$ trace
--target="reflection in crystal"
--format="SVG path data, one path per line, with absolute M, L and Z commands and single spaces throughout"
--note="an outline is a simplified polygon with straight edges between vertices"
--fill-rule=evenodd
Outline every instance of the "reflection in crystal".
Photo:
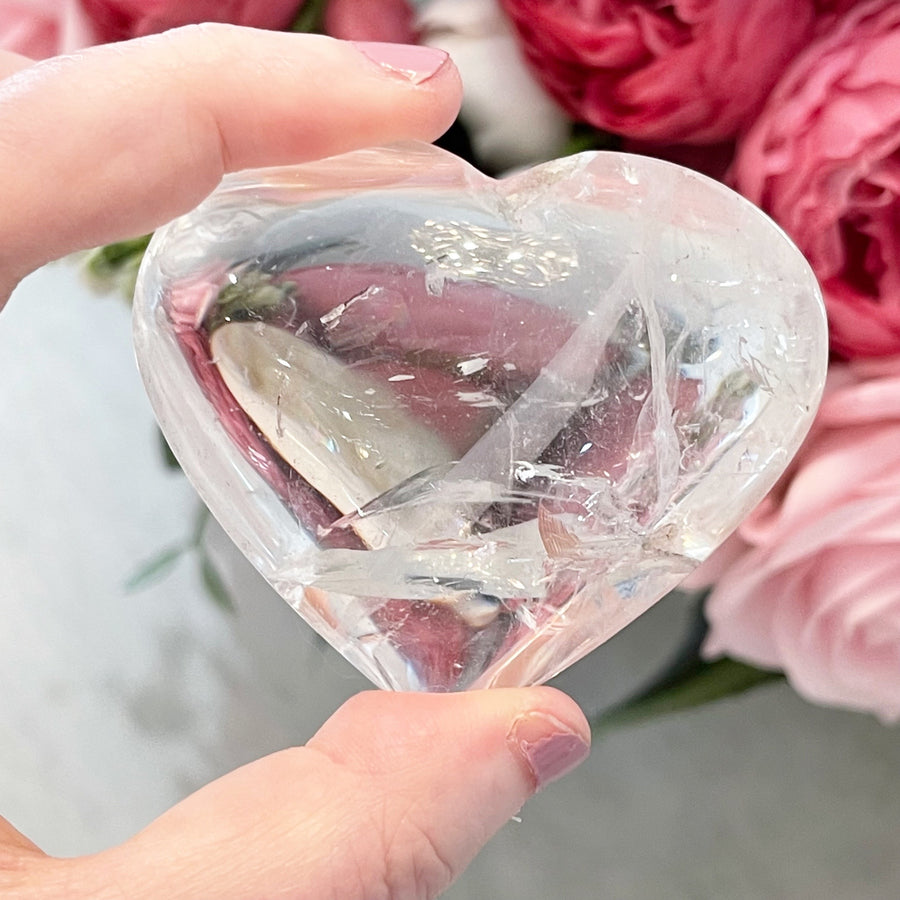
M 578 265 L 578 258 L 572 242 L 561 234 L 538 235 L 485 227 L 457 221 L 438 221 L 428 218 L 421 227 L 411 229 L 411 247 L 421 255 L 427 273 L 429 290 L 437 293 L 442 278 L 466 279 L 486 284 L 507 285 L 519 288 L 526 286 L 537 288 L 555 285 L 569 277 Z

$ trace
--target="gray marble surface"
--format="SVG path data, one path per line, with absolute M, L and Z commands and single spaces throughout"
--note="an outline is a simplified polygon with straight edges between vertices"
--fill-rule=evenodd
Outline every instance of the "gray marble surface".
M 120 841 L 188 792 L 242 762 L 309 736 L 340 702 L 366 684 L 262 584 L 219 534 L 211 541 L 239 602 L 235 614 L 224 613 L 207 598 L 189 560 L 154 587 L 130 594 L 124 585 L 143 560 L 188 532 L 197 503 L 184 480 L 161 465 L 151 414 L 133 364 L 127 308 L 118 299 L 97 297 L 82 287 L 71 264 L 47 266 L 20 286 L 0 320 L 0 788 L 0 811 L 51 853 L 78 855 Z M 900 896 L 900 733 L 861 716 L 807 706 L 786 687 L 773 687 L 722 705 L 605 737 L 582 769 L 533 800 L 492 842 L 448 896 L 454 900 L 536 900 L 603 897 L 607 900 L 705 900 L 709 898 L 842 898 L 886 900 Z M 672 649 L 688 612 L 683 604 L 668 600 L 558 680 L 588 707 L 610 702 L 634 687 Z

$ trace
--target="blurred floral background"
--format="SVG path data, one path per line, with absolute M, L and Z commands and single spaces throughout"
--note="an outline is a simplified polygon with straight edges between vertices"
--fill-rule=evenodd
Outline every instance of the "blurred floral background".
M 832 365 L 826 397 L 806 444 L 778 487 L 692 580 L 693 595 L 668 598 L 557 681 L 607 726 L 583 770 L 537 798 L 497 838 L 451 893 L 461 900 L 601 896 L 616 900 L 807 900 L 812 897 L 893 900 L 900 892 L 900 799 L 895 786 L 900 747 L 890 724 L 900 716 L 900 5 L 891 0 L 318 0 L 0 0 L 0 45 L 38 59 L 210 18 L 266 28 L 318 31 L 348 39 L 428 42 L 451 52 L 465 79 L 464 109 L 443 143 L 492 175 L 578 150 L 621 149 L 670 159 L 726 182 L 771 214 L 808 256 L 824 288 L 832 332 Z M 316 646 L 308 630 L 231 549 L 178 475 L 163 470 L 128 345 L 126 306 L 88 295 L 66 266 L 47 267 L 22 285 L 0 322 L 0 417 L 5 423 L 0 491 L 0 710 L 0 810 L 52 853 L 85 853 L 122 839 L 189 791 L 246 760 L 307 737 L 340 701 L 366 685 L 341 658 Z M 88 266 L 95 285 L 129 288 L 147 239 L 137 239 L 94 252 Z M 766 688 L 683 715 L 648 718 L 758 686 Z M 201 599 L 203 593 L 238 608 L 228 615 Z
M 462 114 L 442 143 L 491 175 L 579 150 L 618 149 L 669 159 L 723 181 L 768 212 L 807 255 L 824 289 L 831 332 L 832 363 L 825 399 L 806 444 L 776 489 L 690 582 L 703 590 L 699 622 L 670 668 L 627 706 L 630 715 L 681 708 L 783 677 L 808 701 L 873 713 L 886 724 L 900 719 L 900 68 L 900 5 L 892 0 L 429 0 L 220 0 L 20 0 L 0 3 L 0 45 L 37 59 L 202 21 L 223 21 L 263 28 L 316 31 L 342 39 L 429 43 L 449 51 L 462 72 L 465 90 Z M 88 263 L 94 278 L 130 283 L 146 242 L 140 239 L 97 251 Z M 183 551 L 202 547 L 203 517 L 189 538 L 162 551 L 136 579 L 161 573 Z M 201 562 L 208 589 L 225 604 L 227 593 L 206 557 Z

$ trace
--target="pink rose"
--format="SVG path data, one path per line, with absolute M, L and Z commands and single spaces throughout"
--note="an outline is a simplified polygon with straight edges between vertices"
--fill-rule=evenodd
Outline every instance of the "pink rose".
M 834 349 L 848 357 L 900 353 L 900 84 L 900 5 L 892 0 L 878 0 L 853 7 L 801 55 L 772 93 L 757 122 L 739 144 L 731 179 L 739 191 L 768 211 L 786 229 L 807 256 L 822 283 L 829 314 Z
M 193 0 L 189 3 L 182 0 L 82 0 L 82 4 L 94 23 L 101 42 L 113 42 L 159 32 L 182 25 L 204 22 L 221 22 L 267 29 L 282 29 L 288 27 L 299 8 L 303 6 L 303 0 Z
M 18 2 L 0 2 L 0 48 L 35 59 L 41 59 L 79 49 L 96 41 L 91 22 L 77 0 L 18 0 Z
M 816 11 L 815 0 L 676 0 L 665 4 L 650 0 L 500 0 L 518 32 L 525 54 L 546 89 L 572 116 L 598 127 L 641 140 L 668 142 L 711 143 L 730 139 L 752 119 L 785 67 L 814 31 Z
M 693 581 L 718 579 L 705 608 L 712 628 L 705 651 L 712 655 L 726 653 L 759 665 L 784 670 L 797 691 L 813 701 L 871 711 L 885 721 L 900 720 L 900 360 L 900 356 L 833 366 L 824 400 L 809 436 L 785 477 L 728 542 L 701 569 Z
M 327 34 L 340 39 L 359 41 L 375 41 L 401 43 L 415 43 L 418 38 L 413 7 L 405 0 L 329 0 L 325 8 L 324 29 Z

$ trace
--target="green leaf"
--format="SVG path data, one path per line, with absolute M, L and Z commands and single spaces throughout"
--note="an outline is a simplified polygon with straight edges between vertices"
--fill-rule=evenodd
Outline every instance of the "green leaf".
M 221 576 L 205 553 L 200 552 L 200 563 L 201 575 L 204 586 L 213 601 L 224 610 L 228 612 L 235 612 L 235 605 L 227 588 Z
M 306 0 L 296 15 L 294 20 L 289 29 L 290 31 L 302 33 L 322 33 L 325 8 L 328 0 Z
M 126 590 L 130 592 L 146 587 L 163 579 L 174 567 L 187 550 L 183 545 L 176 545 L 165 549 L 140 566 L 128 579 L 125 584 Z
M 139 237 L 118 242 L 103 246 L 92 251 L 88 265 L 92 266 L 102 272 L 106 270 L 115 269 L 136 256 L 143 256 L 152 236 L 150 233 Z
M 657 676 L 631 697 L 607 710 L 602 710 L 589 717 L 594 733 L 642 723 L 659 716 L 679 712 L 738 695 L 759 686 L 783 680 L 783 673 L 765 670 L 728 658 L 709 661 L 703 658 L 702 650 L 708 631 L 708 627 L 703 608 L 710 591 L 702 591 L 693 596 L 694 611 L 682 643 Z
M 190 547 L 202 552 L 202 542 L 205 531 L 211 519 L 211 514 L 205 504 L 198 500 L 192 531 L 188 542 Z
M 118 290 L 130 300 L 133 295 L 139 267 L 152 235 L 149 234 L 97 248 L 87 255 L 84 266 L 86 276 L 97 290 Z
M 754 688 L 784 680 L 783 673 L 765 670 L 728 658 L 723 658 L 712 661 L 698 660 L 694 666 L 682 670 L 677 676 L 593 717 L 591 724 L 595 734 L 613 729 L 645 722 L 653 718 L 694 708 L 741 694 Z
M 161 430 L 157 429 L 157 433 L 160 452 L 164 464 L 167 468 L 180 471 L 181 466 Z
M 606 150 L 620 150 L 622 145 L 622 139 L 617 135 L 597 129 L 581 123 L 575 123 L 572 127 L 568 140 L 562 151 L 561 156 L 572 155 L 585 151 Z

